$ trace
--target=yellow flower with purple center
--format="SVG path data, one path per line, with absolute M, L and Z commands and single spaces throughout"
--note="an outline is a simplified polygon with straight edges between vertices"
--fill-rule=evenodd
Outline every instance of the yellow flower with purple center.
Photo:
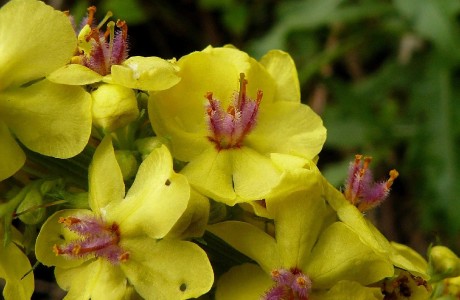
M 25 147 L 41 154 L 60 158 L 68 158 L 76 155 L 83 150 L 89 138 L 91 127 L 90 97 L 82 88 L 59 85 L 48 81 L 44 77 L 69 62 L 77 44 L 75 35 L 67 16 L 40 1 L 32 0 L 11 0 L 0 9 L 0 86 L 0 156 L 2 160 L 0 167 L 0 181 L 14 174 L 25 163 L 25 155 L 16 141 L 17 138 Z
M 36 258 L 46 266 L 55 266 L 55 275 L 59 286 L 68 291 L 67 297 L 83 299 L 120 299 L 134 292 L 147 299 L 185 299 L 202 295 L 210 289 L 213 282 L 213 272 L 205 252 L 192 242 L 180 240 L 185 226 L 177 224 L 186 210 L 190 210 L 191 190 L 184 175 L 174 173 L 172 169 L 172 159 L 166 147 L 157 148 L 143 161 L 133 184 L 126 195 L 121 172 L 116 160 L 110 138 L 105 138 L 97 149 L 90 170 L 90 180 L 89 202 L 91 210 L 81 209 L 71 209 L 59 211 L 50 217 L 43 225 L 36 242 Z
M 216 299 L 348 299 L 382 299 L 380 288 L 366 287 L 394 274 L 394 268 L 385 256 L 381 255 L 361 241 L 359 236 L 345 224 L 336 220 L 336 213 L 326 204 L 322 176 L 311 161 L 306 169 L 285 173 L 279 186 L 268 195 L 265 202 L 267 210 L 274 220 L 275 232 L 274 236 L 248 223 L 236 221 L 228 221 L 208 226 L 209 231 L 216 235 L 237 250 L 254 260 L 258 265 L 246 264 L 232 268 L 217 281 Z M 286 186 L 292 187 L 286 191 Z
M 105 32 L 101 31 L 103 24 L 113 15 L 110 11 L 103 20 L 99 24 L 95 25 L 95 20 L 94 15 L 96 11 L 96 7 L 92 6 L 88 8 L 88 14 L 82 23 L 84 24 L 78 31 L 78 54 L 73 58 L 72 62 L 81 64 L 87 67 L 103 76 L 110 73 L 112 65 L 120 64 L 126 60 L 128 56 L 128 46 L 127 39 L 128 27 L 125 21 L 117 20 L 117 22 L 109 21 Z M 116 32 L 115 27 L 118 29 Z
M 178 84 L 168 90 L 152 93 L 149 102 L 149 116 L 156 134 L 168 140 L 173 156 L 177 159 L 188 163 L 182 171 L 187 177 L 193 187 L 207 196 L 230 205 L 237 203 L 261 199 L 274 186 L 279 182 L 283 170 L 272 161 L 271 157 L 278 154 L 309 159 L 313 159 L 321 149 L 326 137 L 326 131 L 320 118 L 306 105 L 300 103 L 300 92 L 296 69 L 293 61 L 287 53 L 280 51 L 270 51 L 258 62 L 242 51 L 230 47 L 216 48 L 209 47 L 200 52 L 194 52 L 181 58 L 177 63 L 181 80 Z
M 400 247 L 393 243 L 390 243 L 384 235 L 374 226 L 370 220 L 365 217 L 365 213 L 370 209 L 375 207 L 385 200 L 394 181 L 399 173 L 395 170 L 390 171 L 390 179 L 375 184 L 369 165 L 372 159 L 361 155 L 356 155 L 354 161 L 350 165 L 348 177 L 346 183 L 344 192 L 339 191 L 323 178 L 325 185 L 325 198 L 329 204 L 337 213 L 338 218 L 350 228 L 354 232 L 358 235 L 361 241 L 379 253 L 389 258 L 392 264 L 397 268 L 408 271 L 415 276 L 420 277 L 426 280 L 430 277 L 427 273 L 427 263 L 421 256 L 411 249 L 407 247 Z
M 70 63 L 56 70 L 47 77 L 51 82 L 70 85 L 91 85 L 92 107 L 92 113 L 93 125 L 107 132 L 112 132 L 124 126 L 137 119 L 139 115 L 139 111 L 136 92 L 132 89 L 150 91 L 155 91 L 169 88 L 177 83 L 180 79 L 177 75 L 177 66 L 172 62 L 156 57 L 143 57 L 137 56 L 128 58 L 128 25 L 123 21 L 108 21 L 113 14 L 109 11 L 103 20 L 97 24 L 95 18 L 96 7 L 92 6 L 88 8 L 88 13 L 82 22 L 81 28 L 76 29 L 78 40 L 78 46 Z M 107 21 L 106 29 L 102 28 Z
M 136 56 L 128 58 L 128 26 L 125 21 L 109 21 L 104 31 L 103 26 L 113 14 L 109 11 L 103 20 L 97 24 L 94 15 L 97 7 L 91 6 L 88 10 L 88 14 L 82 22 L 81 28 L 76 29 L 78 38 L 78 47 L 71 63 L 57 70 L 48 76 L 49 80 L 58 83 L 73 85 L 85 85 L 103 82 L 120 85 L 126 88 L 153 91 L 166 89 L 177 83 L 180 79 L 177 75 L 177 68 L 174 63 L 157 57 L 146 57 Z

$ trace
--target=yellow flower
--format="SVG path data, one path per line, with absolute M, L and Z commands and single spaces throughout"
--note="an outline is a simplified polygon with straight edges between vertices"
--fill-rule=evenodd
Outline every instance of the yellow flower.
M 50 217 L 43 226 L 37 239 L 36 254 L 38 260 L 48 266 L 55 266 L 55 273 L 58 284 L 68 292 L 68 298 L 91 299 L 120 299 L 132 292 L 132 288 L 141 296 L 147 299 L 185 299 L 199 296 L 209 290 L 213 282 L 213 272 L 205 252 L 195 244 L 178 238 L 183 232 L 185 226 L 181 225 L 176 229 L 183 231 L 170 235 L 171 231 L 177 228 L 176 224 L 189 205 L 190 189 L 185 176 L 172 172 L 172 159 L 166 147 L 157 148 L 143 161 L 133 184 L 125 196 L 125 189 L 120 169 L 117 163 L 109 135 L 102 142 L 97 149 L 90 169 L 89 190 L 89 202 L 91 210 L 77 209 L 59 211 Z M 193 220 L 191 214 L 188 219 Z
M 0 278 L 5 279 L 5 285 L 3 291 L 3 298 L 7 300 L 25 300 L 30 299 L 34 290 L 34 277 L 31 271 L 32 267 L 27 257 L 22 250 L 17 246 L 22 244 L 20 243 L 22 238 L 17 230 L 13 227 L 13 240 L 6 245 L 3 243 L 4 229 L 1 221 L 0 226 Z
M 96 27 L 94 15 L 97 7 L 89 7 L 85 25 L 78 31 L 78 51 L 71 63 L 57 70 L 48 76 L 49 80 L 58 83 L 73 85 L 86 85 L 101 82 L 114 83 L 132 89 L 152 91 L 167 89 L 177 83 L 180 79 L 177 75 L 177 68 L 174 63 L 157 57 L 146 57 L 136 56 L 128 58 L 128 27 L 125 21 L 107 22 L 107 29 L 103 30 L 102 25 L 112 16 L 110 11 L 103 20 Z M 115 33 L 115 27 L 119 29 Z
M 43 79 L 48 74 L 70 61 L 76 46 L 76 38 L 70 22 L 65 14 L 54 9 L 40 1 L 32 0 L 12 0 L 0 9 L 0 90 L 0 156 L 3 162 L 0 166 L 0 181 L 12 175 L 24 164 L 25 156 L 16 141 L 15 137 L 28 148 L 45 155 L 61 158 L 71 157 L 81 152 L 88 140 L 91 128 L 90 97 L 83 89 L 55 84 Z
M 320 118 L 307 106 L 300 103 L 300 92 L 296 69 L 291 57 L 282 51 L 270 51 L 258 62 L 243 52 L 230 47 L 218 48 L 209 47 L 200 52 L 194 52 L 181 58 L 177 63 L 180 68 L 179 75 L 182 79 L 179 83 L 170 89 L 152 94 L 149 103 L 149 116 L 156 134 L 169 140 L 173 156 L 179 160 L 188 162 L 182 172 L 189 180 L 191 185 L 207 196 L 230 205 L 237 203 L 260 199 L 274 186 L 279 182 L 282 172 L 271 160 L 272 155 L 279 153 L 310 159 L 314 158 L 321 149 L 326 137 L 326 131 Z
M 322 176 L 311 161 L 309 168 L 290 173 L 285 173 L 278 189 L 274 189 L 266 199 L 266 208 L 274 220 L 275 230 L 275 238 L 249 223 L 229 221 L 209 226 L 209 230 L 236 249 L 254 260 L 259 265 L 248 264 L 233 268 L 218 281 L 216 293 L 217 299 L 261 299 L 285 299 L 280 296 L 291 295 L 295 299 L 334 299 L 338 296 L 352 299 L 381 299 L 380 289 L 364 287 L 394 274 L 393 266 L 388 260 L 363 243 L 358 235 L 342 222 L 336 222 L 335 214 L 324 200 L 324 190 Z M 285 188 L 293 181 L 297 182 L 288 192 Z M 353 298 L 352 295 L 364 295 L 359 298 Z
M 108 21 L 106 31 L 102 28 L 104 23 L 111 17 L 111 11 L 97 26 L 94 16 L 97 7 L 89 7 L 85 25 L 78 31 L 78 48 L 76 54 L 72 59 L 72 63 L 57 69 L 46 78 L 55 83 L 70 85 L 91 85 L 93 125 L 102 129 L 108 133 L 125 126 L 139 117 L 139 111 L 136 94 L 133 90 L 155 91 L 169 88 L 181 80 L 177 74 L 178 69 L 174 62 L 165 60 L 158 57 L 146 57 L 136 56 L 128 58 L 128 27 L 126 22 L 118 20 L 118 22 Z
M 415 276 L 428 280 L 430 277 L 427 273 L 427 262 L 417 253 L 408 247 L 394 243 L 390 243 L 387 239 L 357 207 L 346 198 L 344 194 L 331 185 L 325 178 L 325 198 L 329 204 L 337 213 L 338 218 L 350 228 L 354 232 L 358 235 L 361 241 L 378 253 L 389 258 L 393 265 L 396 267 L 409 272 Z

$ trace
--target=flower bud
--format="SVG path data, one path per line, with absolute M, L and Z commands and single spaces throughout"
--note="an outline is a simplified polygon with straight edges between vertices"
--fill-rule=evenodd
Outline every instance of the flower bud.
M 460 297 L 460 277 L 455 277 L 451 278 L 448 278 L 444 279 L 441 283 L 442 285 L 443 295 L 447 295 L 445 296 L 451 298 L 435 298 L 438 299 L 447 299 L 445 300 L 452 299 L 459 299 Z
M 93 124 L 106 130 L 112 131 L 125 126 L 136 119 L 138 117 L 139 113 L 138 105 L 135 94 L 133 90 L 125 87 L 113 84 L 103 84 L 98 87 L 98 89 L 92 92 L 92 100 L 93 98 L 92 110 Z
M 44 195 L 60 187 L 63 188 L 64 182 L 63 184 L 63 179 L 57 179 L 53 180 L 47 180 L 43 182 L 40 186 L 40 192 L 43 196 Z
M 135 176 L 137 172 L 139 166 L 136 158 L 131 151 L 121 150 L 116 150 L 115 152 L 115 156 L 120 167 L 123 176 L 123 180 L 128 180 Z
M 460 260 L 455 253 L 446 247 L 442 246 L 435 246 L 431 248 L 430 255 L 430 266 L 431 264 L 432 275 L 437 275 L 443 278 L 460 276 Z
M 142 160 L 144 160 L 154 149 L 158 148 L 163 144 L 165 144 L 165 140 L 159 137 L 145 137 L 147 138 L 137 139 L 135 142 L 136 149 L 140 152 L 142 156 Z
M 23 223 L 31 225 L 37 224 L 42 221 L 45 216 L 45 208 L 37 207 L 43 203 L 43 199 L 39 189 L 33 188 L 27 193 L 24 199 L 19 205 L 16 211 L 19 216 L 19 218 Z M 20 213 L 30 209 L 31 210 L 22 214 Z

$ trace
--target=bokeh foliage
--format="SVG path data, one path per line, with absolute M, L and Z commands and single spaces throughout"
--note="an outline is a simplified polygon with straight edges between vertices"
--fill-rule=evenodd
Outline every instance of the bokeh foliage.
M 274 48 L 286 50 L 293 56 L 297 64 L 304 100 L 322 115 L 328 131 L 328 139 L 320 161 L 320 167 L 334 184 L 341 185 L 346 175 L 347 164 L 356 152 L 373 156 L 377 178 L 384 178 L 389 168 L 397 168 L 400 173 L 391 198 L 383 207 L 377 218 L 390 237 L 411 244 L 418 249 L 425 249 L 428 242 L 436 238 L 456 249 L 460 250 L 460 160 L 457 156 L 460 150 L 460 2 L 456 0 L 315 0 L 254 0 L 250 1 L 234 0 L 185 0 L 171 1 L 123 0 L 111 1 L 54 1 L 56 6 L 82 15 L 86 6 L 96 4 L 102 14 L 110 8 L 119 19 L 126 19 L 130 27 L 132 54 L 179 57 L 193 50 L 200 50 L 208 44 L 216 46 L 231 43 L 257 57 Z M 417 245 L 420 241 L 413 235 L 421 236 L 425 243 Z

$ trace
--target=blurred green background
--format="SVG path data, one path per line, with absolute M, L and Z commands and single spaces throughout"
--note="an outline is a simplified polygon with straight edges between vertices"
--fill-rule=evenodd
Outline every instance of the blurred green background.
M 460 160 L 457 156 L 460 150 L 460 0 L 357 0 L 353 1 L 337 0 L 266 0 L 241 1 L 235 0 L 157 0 L 118 0 L 80 1 L 46 1 L 59 9 L 68 10 L 79 19 L 89 5 L 97 5 L 99 21 L 107 10 L 111 10 L 115 17 L 128 21 L 131 50 L 130 55 L 159 56 L 165 58 L 180 57 L 192 51 L 200 50 L 210 44 L 214 46 L 232 44 L 258 58 L 271 49 L 281 49 L 289 52 L 296 62 L 302 90 L 302 99 L 321 115 L 328 130 L 328 138 L 319 162 L 320 168 L 331 182 L 338 187 L 343 184 L 348 164 L 357 153 L 373 156 L 374 177 L 386 180 L 389 169 L 396 168 L 400 173 L 389 199 L 370 215 L 389 239 L 408 244 L 424 254 L 430 242 L 443 243 L 460 252 Z

